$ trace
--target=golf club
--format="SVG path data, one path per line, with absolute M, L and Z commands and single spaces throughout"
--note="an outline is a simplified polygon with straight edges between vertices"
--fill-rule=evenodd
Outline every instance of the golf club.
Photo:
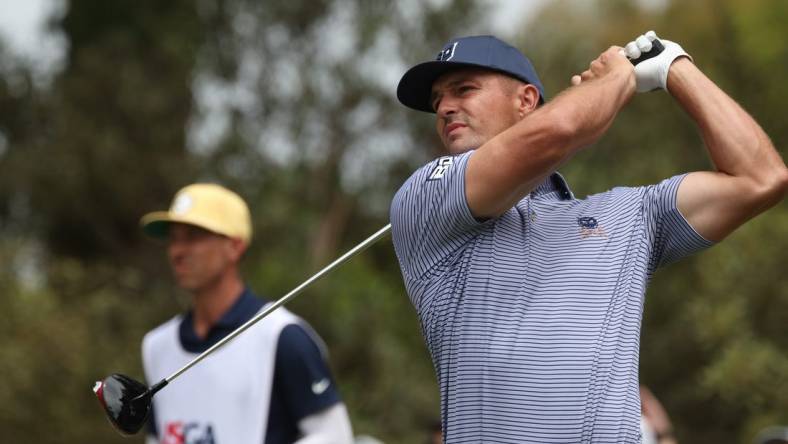
M 157 392 L 190 368 L 281 306 L 288 302 L 308 286 L 332 270 L 368 247 L 387 234 L 392 227 L 388 224 L 305 281 L 278 300 L 268 305 L 259 313 L 171 375 L 149 387 L 142 383 L 122 374 L 112 374 L 103 380 L 95 383 L 93 390 L 112 425 L 123 435 L 132 435 L 139 431 L 146 421 L 150 411 L 152 398 Z
M 645 36 L 649 41 L 650 39 L 652 46 L 647 52 L 642 52 L 640 56 L 629 61 L 635 66 L 642 62 L 655 57 L 662 53 L 665 49 L 664 46 L 653 31 L 649 31 Z

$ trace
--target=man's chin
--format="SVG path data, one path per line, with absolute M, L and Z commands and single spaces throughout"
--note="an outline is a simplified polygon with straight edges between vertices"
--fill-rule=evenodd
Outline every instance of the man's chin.
M 179 277 L 175 276 L 175 282 L 179 288 L 188 292 L 192 292 L 199 286 L 194 280 L 183 277 Z
M 447 148 L 448 153 L 452 155 L 458 155 L 477 148 L 476 146 L 468 144 L 454 143 L 456 144 L 450 144 Z

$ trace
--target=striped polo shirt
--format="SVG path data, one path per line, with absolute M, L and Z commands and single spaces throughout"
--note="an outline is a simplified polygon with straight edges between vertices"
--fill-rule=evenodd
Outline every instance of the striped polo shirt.
M 393 241 L 409 297 L 419 316 L 422 332 L 433 360 L 440 389 L 444 435 L 447 443 L 640 443 L 638 371 L 640 329 L 646 285 L 655 268 L 711 245 L 691 228 L 676 207 L 676 193 L 683 176 L 677 176 L 651 186 L 617 189 L 576 200 L 560 175 L 554 174 L 502 216 L 481 222 L 473 218 L 465 197 L 465 169 L 472 152 L 436 159 L 415 172 L 398 191 L 391 205 Z

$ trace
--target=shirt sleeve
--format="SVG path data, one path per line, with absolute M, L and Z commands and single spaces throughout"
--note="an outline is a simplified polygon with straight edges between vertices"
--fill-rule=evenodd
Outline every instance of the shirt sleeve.
M 652 271 L 703 249 L 710 247 L 714 243 L 699 235 L 680 212 L 677 205 L 677 194 L 679 185 L 687 174 L 683 174 L 666 179 L 658 184 L 646 187 L 644 199 L 644 215 L 648 232 L 653 243 L 652 253 L 650 259 L 650 267 Z
M 150 412 L 146 424 L 146 433 L 148 437 L 156 438 L 160 437 L 158 432 L 156 423 L 155 414 L 154 404 L 151 402 Z
M 474 229 L 484 224 L 473 217 L 467 202 L 465 191 L 465 172 L 468 160 L 474 151 L 470 151 L 457 156 L 442 157 L 429 163 L 414 173 L 405 183 L 396 194 L 391 204 L 391 218 L 393 242 L 403 274 L 410 279 L 422 280 L 441 273 L 441 265 L 446 264 L 448 259 L 474 236 Z
M 350 444 L 354 443 L 352 428 L 346 407 L 342 403 L 338 403 L 322 411 L 306 417 L 299 421 L 299 428 L 303 436 L 293 444 L 323 444 L 327 443 L 338 444 Z
M 150 333 L 147 333 L 144 338 L 141 345 L 141 354 L 143 366 L 143 370 L 145 374 L 145 380 L 148 385 L 154 384 L 149 376 L 147 363 L 152 359 L 149 351 L 150 347 L 149 343 Z M 146 434 L 148 438 L 157 439 L 159 435 L 156 422 L 156 418 L 154 406 L 155 402 L 151 402 L 149 414 L 146 423 Z
M 274 389 L 279 392 L 291 418 L 297 421 L 316 412 L 320 411 L 341 401 L 336 385 L 319 347 L 308 333 L 300 325 L 292 324 L 283 329 L 278 340 L 275 368 Z

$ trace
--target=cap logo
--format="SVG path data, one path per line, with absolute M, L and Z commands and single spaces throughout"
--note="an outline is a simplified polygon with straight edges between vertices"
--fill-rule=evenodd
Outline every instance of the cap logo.
M 436 58 L 437 61 L 449 61 L 453 58 L 458 42 L 454 42 L 452 46 L 446 48 L 439 52 Z
M 182 194 L 177 197 L 173 203 L 171 211 L 176 214 L 182 215 L 188 212 L 192 208 L 193 204 L 193 199 L 187 194 Z

